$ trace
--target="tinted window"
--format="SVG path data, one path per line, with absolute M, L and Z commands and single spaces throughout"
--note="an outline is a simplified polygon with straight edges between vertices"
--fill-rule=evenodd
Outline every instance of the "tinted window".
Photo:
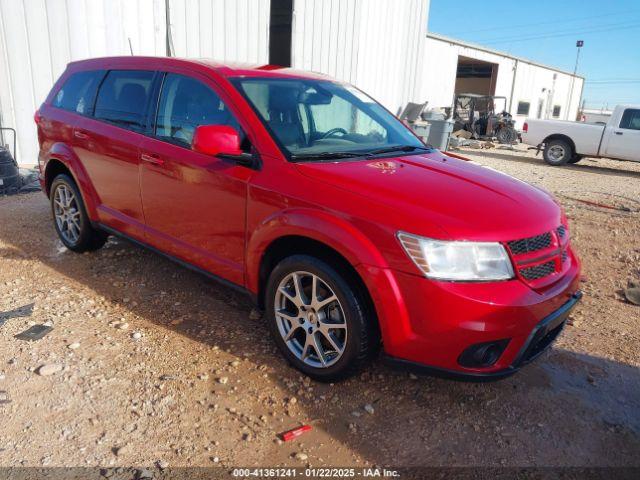
M 227 107 L 216 93 L 207 86 L 199 81 L 192 78 L 176 74 L 167 74 L 163 84 L 158 111 L 156 125 L 156 136 L 163 140 L 185 146 L 190 147 L 196 127 L 200 125 L 229 125 L 241 132 L 239 125 Z
M 154 71 L 141 71 L 123 70 L 121 71 L 110 71 L 107 75 L 100 88 L 96 102 L 95 115 L 97 119 L 103 120 L 134 131 L 141 132 L 145 129 L 146 109 L 151 90 Z
M 104 71 L 85 71 L 72 74 L 65 82 L 56 95 L 53 101 L 53 106 L 66 110 L 76 112 L 82 114 L 90 114 L 94 101 L 97 88 L 104 74 Z
M 520 115 L 528 115 L 529 113 L 530 107 L 530 103 L 528 102 L 519 102 L 518 105 L 517 110 L 517 114 Z
M 626 109 L 622 117 L 619 128 L 626 129 L 640 130 L 640 109 Z

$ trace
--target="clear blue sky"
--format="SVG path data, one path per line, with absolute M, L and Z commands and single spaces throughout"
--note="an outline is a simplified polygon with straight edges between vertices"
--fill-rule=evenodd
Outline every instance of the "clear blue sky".
M 599 108 L 606 104 L 612 106 L 618 103 L 640 103 L 640 0 L 436 0 L 431 0 L 428 30 L 432 32 L 475 43 L 573 72 L 576 56 L 576 39 L 584 40 L 578 67 L 578 74 L 585 77 L 586 81 L 583 97 L 586 101 L 587 108 Z

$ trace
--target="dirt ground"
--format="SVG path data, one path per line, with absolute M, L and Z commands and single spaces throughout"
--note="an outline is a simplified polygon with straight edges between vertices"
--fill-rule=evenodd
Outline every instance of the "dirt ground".
M 555 169 L 529 154 L 496 149 L 462 151 L 476 161 L 556 193 L 570 217 L 573 242 L 583 260 L 585 297 L 553 349 L 514 376 L 496 383 L 478 384 L 454 382 L 393 371 L 376 362 L 363 375 L 335 385 L 319 384 L 302 377 L 283 362 L 247 298 L 128 242 L 112 240 L 98 253 L 79 255 L 67 251 L 56 238 L 46 198 L 40 192 L 0 198 L 0 430 L 0 466 L 328 466 L 640 466 L 640 307 L 625 301 L 622 292 L 630 280 L 640 280 L 640 164 L 586 159 L 575 165 Z M 53 325 L 53 331 L 33 343 L 13 337 L 33 324 Z M 279 443 L 276 434 L 304 423 L 315 428 L 293 442 Z M 42 365 L 60 365 L 62 370 L 46 376 L 37 373 Z

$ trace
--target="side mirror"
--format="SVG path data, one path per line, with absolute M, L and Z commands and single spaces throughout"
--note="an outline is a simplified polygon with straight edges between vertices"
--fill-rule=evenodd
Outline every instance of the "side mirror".
M 232 160 L 241 165 L 253 168 L 255 165 L 254 155 L 241 151 L 241 141 L 239 133 L 233 127 L 226 125 L 201 125 L 196 128 L 192 141 L 192 148 L 194 151 L 224 159 Z
M 240 137 L 237 131 L 233 127 L 226 125 L 201 125 L 196 128 L 192 141 L 192 146 L 193 150 L 204 154 L 215 156 L 222 154 L 238 155 L 242 153 L 240 146 Z

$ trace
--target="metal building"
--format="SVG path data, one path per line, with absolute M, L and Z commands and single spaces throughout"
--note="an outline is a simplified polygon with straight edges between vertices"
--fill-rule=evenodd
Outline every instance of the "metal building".
M 84 58 L 117 55 L 166 55 L 168 51 L 179 57 L 206 57 L 228 62 L 269 63 L 270 59 L 285 58 L 292 67 L 322 72 L 352 83 L 365 90 L 395 113 L 408 101 L 417 101 L 422 72 L 429 0 L 108 0 L 0 0 L 0 125 L 18 130 L 18 161 L 24 165 L 37 164 L 37 141 L 33 115 L 68 62 Z
M 209 57 L 225 62 L 274 63 L 325 73 L 359 86 L 396 114 L 409 101 L 420 103 L 428 101 L 430 107 L 450 107 L 455 93 L 486 93 L 507 97 L 507 108 L 514 116 L 520 128 L 525 117 L 576 119 L 584 79 L 566 72 L 479 46 L 427 33 L 429 0 L 0 0 L 0 126 L 16 128 L 18 135 L 17 158 L 23 166 L 37 163 L 37 141 L 33 115 L 69 61 L 92 57 L 133 54 L 159 56 L 170 54 L 181 57 Z M 10 138 L 0 139 L 1 143 L 10 143 Z
M 525 117 L 576 120 L 581 100 L 584 79 L 571 73 L 481 46 L 435 34 L 428 33 L 423 75 L 424 82 L 420 94 L 430 108 L 448 107 L 452 105 L 454 94 L 463 93 L 472 93 L 506 97 L 506 110 L 513 115 L 516 122 L 516 128 L 521 128 Z

